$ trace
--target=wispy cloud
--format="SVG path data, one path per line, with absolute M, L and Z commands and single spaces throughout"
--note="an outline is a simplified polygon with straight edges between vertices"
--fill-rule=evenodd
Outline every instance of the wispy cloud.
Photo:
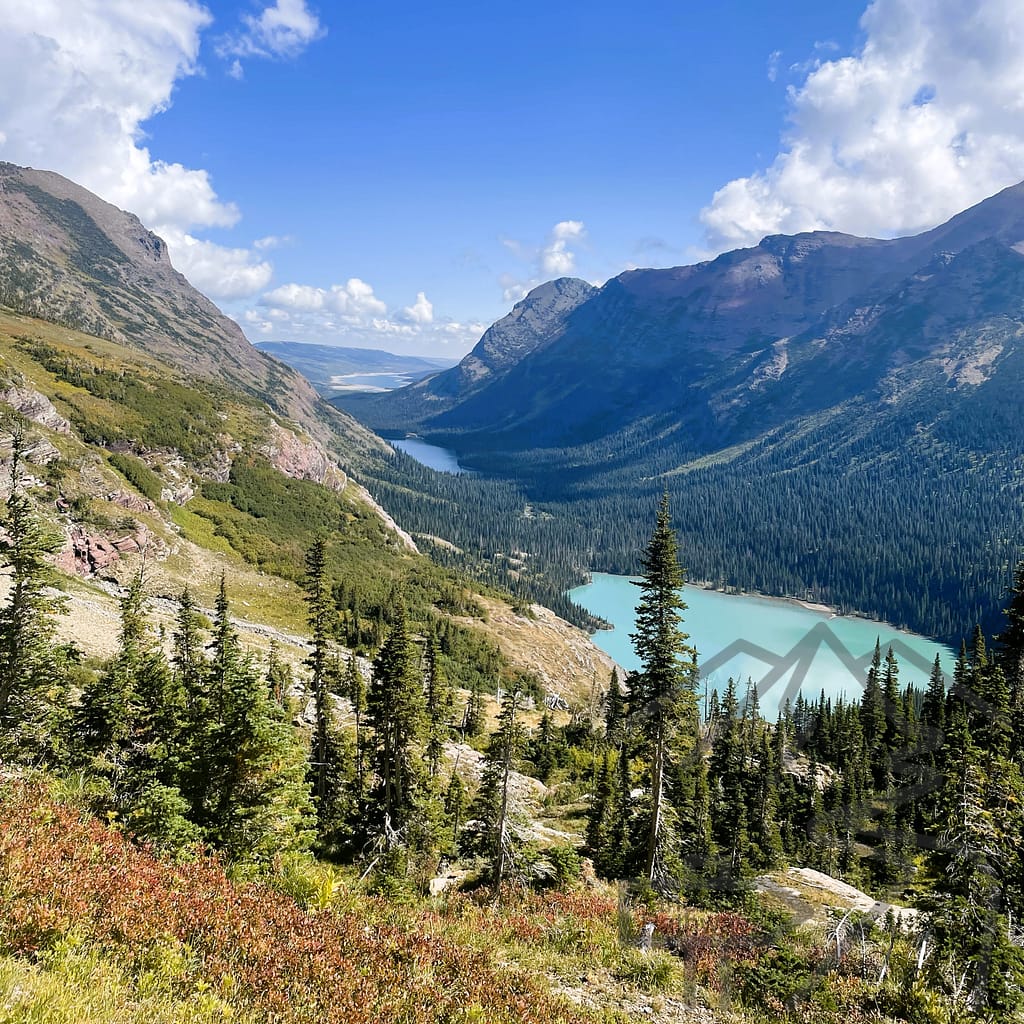
M 579 220 L 564 220 L 555 224 L 542 245 L 533 247 L 513 239 L 502 239 L 503 245 L 520 260 L 531 265 L 529 275 L 506 272 L 498 277 L 505 302 L 517 302 L 543 281 L 572 275 L 576 269 L 576 251 L 572 246 L 584 239 L 586 232 L 585 224 Z
M 326 31 L 317 14 L 308 8 L 304 0 L 277 0 L 274 4 L 263 9 L 259 15 L 242 15 L 242 28 L 221 37 L 216 44 L 217 54 L 224 58 L 235 58 L 228 71 L 234 77 L 242 77 L 241 58 L 291 59 L 298 56 L 311 44 L 325 35 Z

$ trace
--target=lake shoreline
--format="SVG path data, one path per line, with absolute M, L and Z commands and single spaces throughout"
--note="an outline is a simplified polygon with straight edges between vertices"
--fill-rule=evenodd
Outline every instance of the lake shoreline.
M 833 606 L 791 596 L 770 595 L 762 592 L 740 589 L 725 589 L 714 586 L 708 580 L 687 580 L 684 586 L 695 588 L 705 592 L 752 599 L 779 604 L 794 605 L 816 614 L 827 615 L 831 618 L 849 618 L 875 624 L 893 632 L 910 636 L 922 636 L 903 626 L 898 626 L 884 620 L 874 618 L 858 611 L 844 612 Z M 594 575 L 619 576 L 624 574 L 610 573 L 599 571 L 589 571 L 585 585 L 592 583 Z M 617 628 L 613 625 L 601 627 L 594 632 L 604 631 Z M 944 643 L 936 637 L 925 637 L 938 644 Z M 635 576 L 627 576 L 633 581 L 640 578 Z
M 927 684 L 937 654 L 948 678 L 956 659 L 953 650 L 930 639 L 863 616 L 840 616 L 819 602 L 781 597 L 737 593 L 691 583 L 682 595 L 687 605 L 681 626 L 700 655 L 701 679 L 721 692 L 727 677 L 756 681 L 765 713 L 776 715 L 784 703 L 802 693 L 810 700 L 824 691 L 832 699 L 860 699 L 876 642 L 881 641 L 883 651 L 890 645 L 900 662 L 904 679 L 923 689 Z M 627 671 L 640 668 L 632 638 L 635 628 L 635 609 L 639 596 L 634 577 L 592 572 L 589 583 L 569 591 L 570 599 L 614 627 L 594 634 L 593 641 Z

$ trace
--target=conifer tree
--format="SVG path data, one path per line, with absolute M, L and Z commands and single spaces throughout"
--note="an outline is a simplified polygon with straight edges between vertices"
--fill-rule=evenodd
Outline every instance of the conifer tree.
M 1009 689 L 1011 707 L 1018 715 L 1024 708 L 1024 558 L 1016 564 L 1014 582 L 1010 590 L 1010 599 L 1004 611 L 1006 622 L 1004 629 L 996 638 L 998 649 L 998 662 L 1002 669 Z
M 509 690 L 503 696 L 496 732 L 492 735 L 485 757 L 485 765 L 478 794 L 471 813 L 483 825 L 480 841 L 490 862 L 492 882 L 496 893 L 500 893 L 501 887 L 508 871 L 513 853 L 513 845 L 509 827 L 511 811 L 510 800 L 510 785 L 511 775 L 526 744 L 526 735 L 519 718 L 522 696 L 520 692 Z
M 889 727 L 888 722 L 889 714 L 884 687 L 886 677 L 882 672 L 880 642 L 877 638 L 861 704 L 860 720 L 874 788 L 880 792 L 886 791 L 891 785 L 891 760 L 888 742 Z
M 424 651 L 425 698 L 428 721 L 426 746 L 424 751 L 431 780 L 437 778 L 445 744 L 449 739 L 453 699 L 453 694 L 439 662 L 439 654 L 436 636 L 432 634 L 427 640 Z
M 935 750 L 935 744 L 939 739 L 945 724 L 946 684 L 940 661 L 940 655 L 936 654 L 928 685 L 923 702 L 921 714 L 922 730 L 922 738 L 928 750 Z
M 668 797 L 669 756 L 680 728 L 696 733 L 696 651 L 687 644 L 688 636 L 682 629 L 682 612 L 686 607 L 681 595 L 686 576 L 678 561 L 676 538 L 671 523 L 667 492 L 659 504 L 654 531 L 642 561 L 641 597 L 636 610 L 636 630 L 631 636 L 641 668 L 631 693 L 631 712 L 640 722 L 650 769 L 650 808 L 644 836 L 643 875 L 649 882 L 668 883 L 671 872 L 670 863 L 676 841 L 674 822 L 675 812 Z
M 782 842 L 778 821 L 778 768 L 775 762 L 775 751 L 767 729 L 763 729 L 760 735 L 753 805 L 750 826 L 750 837 L 757 856 L 757 867 L 763 869 L 777 866 L 782 854 Z
M 453 768 L 445 794 L 444 801 L 444 811 L 449 823 L 451 839 L 451 843 L 446 845 L 452 853 L 457 849 L 459 831 L 464 819 L 467 797 L 465 785 L 458 771 Z
M 307 618 L 311 633 L 312 651 L 307 662 L 310 672 L 310 686 L 314 707 L 314 722 L 310 761 L 313 796 L 318 808 L 327 800 L 330 763 L 328 747 L 331 724 L 331 712 L 328 688 L 328 664 L 331 631 L 335 610 L 327 579 L 326 552 L 326 541 L 319 536 L 307 553 L 305 582 Z
M 465 738 L 469 738 L 481 735 L 485 727 L 485 721 L 483 695 L 479 680 L 474 679 L 470 691 L 469 697 L 465 706 L 463 716 L 462 731 Z
M 610 839 L 604 859 L 606 877 L 625 877 L 636 860 L 634 834 L 633 776 L 629 752 L 623 746 L 616 754 L 616 780 L 614 792 L 613 816 L 608 830 Z
M 698 875 L 706 875 L 714 862 L 717 851 L 713 836 L 711 796 L 706 762 L 699 749 L 695 751 L 694 764 L 692 769 L 693 791 L 688 820 L 684 822 L 685 830 L 684 850 L 692 868 Z
M 279 646 L 276 640 L 271 639 L 268 650 L 266 670 L 266 681 L 272 698 L 279 707 L 284 708 L 288 702 L 288 697 L 294 682 L 291 666 L 280 658 Z
M 1019 845 L 1019 828 L 1010 827 L 1005 799 L 992 799 L 996 792 L 982 765 L 982 754 L 973 739 L 964 705 L 953 708 L 943 754 L 945 782 L 938 801 L 938 814 L 933 827 L 939 842 L 936 868 L 937 888 L 928 922 L 937 948 L 929 963 L 933 983 L 949 992 L 960 1010 L 967 1011 L 981 1019 L 1014 1020 L 1024 1000 L 1024 955 L 1011 939 L 1007 914 L 1012 905 L 1008 899 L 1013 886 L 1006 883 Z
M 388 636 L 373 663 L 373 684 L 368 693 L 368 715 L 374 730 L 376 783 L 375 805 L 384 829 L 399 831 L 408 824 L 415 810 L 423 781 L 418 748 L 423 741 L 426 724 L 423 688 L 415 646 L 408 633 L 404 603 L 398 598 L 392 611 L 392 623 Z
M 885 733 L 886 717 L 885 699 L 882 690 L 880 640 L 876 638 L 876 643 L 861 703 L 861 717 L 862 731 L 869 751 L 874 751 L 882 741 Z
M 890 645 L 886 654 L 882 686 L 886 717 L 886 724 L 885 741 L 890 749 L 899 747 L 903 739 L 899 728 L 900 724 L 902 704 L 899 683 L 899 669 L 898 662 Z
M 208 673 L 212 725 L 209 730 L 206 757 L 210 780 L 204 808 L 208 838 L 232 859 L 265 860 L 275 853 L 308 845 L 306 819 L 311 808 L 304 758 L 282 708 L 273 700 L 265 681 L 250 657 L 242 652 L 237 632 L 231 622 L 225 581 L 222 577 L 216 604 L 211 655 Z
M 610 845 L 610 827 L 613 819 L 615 791 L 615 755 L 610 751 L 600 757 L 593 793 L 588 812 L 588 822 L 585 839 L 585 846 L 598 871 L 604 875 L 604 856 Z
M 559 762 L 559 750 L 565 747 L 556 740 L 556 732 L 553 720 L 549 712 L 545 711 L 542 715 L 536 736 L 531 743 L 531 758 L 537 777 L 543 782 L 547 783 Z
M 88 753 L 110 761 L 111 770 L 121 766 L 123 749 L 129 742 L 137 725 L 137 705 L 136 682 L 146 659 L 154 656 L 153 644 L 148 634 L 144 608 L 145 597 L 142 573 L 133 576 L 120 601 L 120 632 L 117 652 L 100 677 L 84 690 L 76 715 L 75 732 L 81 747 Z
M 354 739 L 355 753 L 355 773 L 356 785 L 355 798 L 357 802 L 362 800 L 365 793 L 365 765 L 366 739 L 363 721 L 367 705 L 367 693 L 365 681 L 357 663 L 355 652 L 349 655 L 343 686 L 353 708 L 355 731 Z
M 605 736 L 606 742 L 612 745 L 617 745 L 621 742 L 626 716 L 626 698 L 621 686 L 617 669 L 613 668 L 608 690 L 605 697 Z
M 209 761 L 211 721 L 209 683 L 210 667 L 205 651 L 204 620 L 187 586 L 179 597 L 175 627 L 172 637 L 172 651 L 171 664 L 181 693 L 182 705 L 182 723 L 177 747 L 181 764 L 179 786 L 190 807 L 190 814 L 194 821 L 202 821 L 207 807 L 211 773 Z
M 108 808 L 128 822 L 135 833 L 173 850 L 195 843 L 202 835 L 191 813 L 191 805 L 180 789 L 187 753 L 183 743 L 185 698 L 180 679 L 174 674 L 146 621 L 144 578 L 140 571 L 131 580 L 121 600 L 121 628 L 117 653 L 98 677 L 84 691 L 73 722 L 76 745 L 87 768 L 108 784 Z
M 59 540 L 43 523 L 20 488 L 21 464 L 26 446 L 20 427 L 13 432 L 10 474 L 10 493 L 5 504 L 4 524 L 8 537 L 0 562 L 10 570 L 10 588 L 6 603 L 0 610 L 0 756 L 33 757 L 57 752 L 56 718 L 67 705 L 67 667 L 73 659 L 73 648 L 56 642 L 56 619 L 66 611 L 66 598 L 49 593 L 58 576 L 47 559 L 59 546 Z

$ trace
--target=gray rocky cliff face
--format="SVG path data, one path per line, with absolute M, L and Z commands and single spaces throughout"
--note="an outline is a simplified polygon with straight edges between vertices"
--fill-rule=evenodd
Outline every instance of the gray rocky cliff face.
M 477 345 L 457 368 L 467 384 L 477 384 L 485 377 L 505 370 L 526 356 L 553 341 L 569 315 L 597 293 L 597 288 L 582 280 L 571 278 L 561 278 L 538 286 L 513 307 L 512 311 L 487 330 Z

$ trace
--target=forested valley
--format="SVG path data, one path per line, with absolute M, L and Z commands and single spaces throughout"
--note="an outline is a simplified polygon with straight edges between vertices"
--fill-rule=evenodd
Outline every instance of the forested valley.
M 720 589 L 799 597 L 880 619 L 938 639 L 956 648 L 979 623 L 990 632 L 998 629 L 1003 598 L 1021 554 L 1017 529 L 1022 494 L 1020 406 L 1010 394 L 1003 394 L 998 418 L 972 406 L 927 431 L 919 426 L 930 414 L 925 396 L 912 397 L 881 417 L 876 408 L 853 403 L 813 422 L 783 427 L 756 441 L 715 457 L 689 452 L 665 437 L 666 424 L 653 423 L 637 434 L 570 450 L 477 453 L 467 463 L 479 476 L 438 473 L 397 452 L 392 463 L 361 468 L 373 490 L 426 545 L 437 562 L 462 566 L 510 591 L 541 601 L 572 621 L 593 625 L 586 612 L 569 604 L 564 591 L 585 581 L 589 571 L 634 574 L 645 539 L 647 513 L 667 487 L 691 579 Z M 455 435 L 431 438 L 462 451 L 463 439 Z M 429 543 L 439 535 L 459 549 Z

